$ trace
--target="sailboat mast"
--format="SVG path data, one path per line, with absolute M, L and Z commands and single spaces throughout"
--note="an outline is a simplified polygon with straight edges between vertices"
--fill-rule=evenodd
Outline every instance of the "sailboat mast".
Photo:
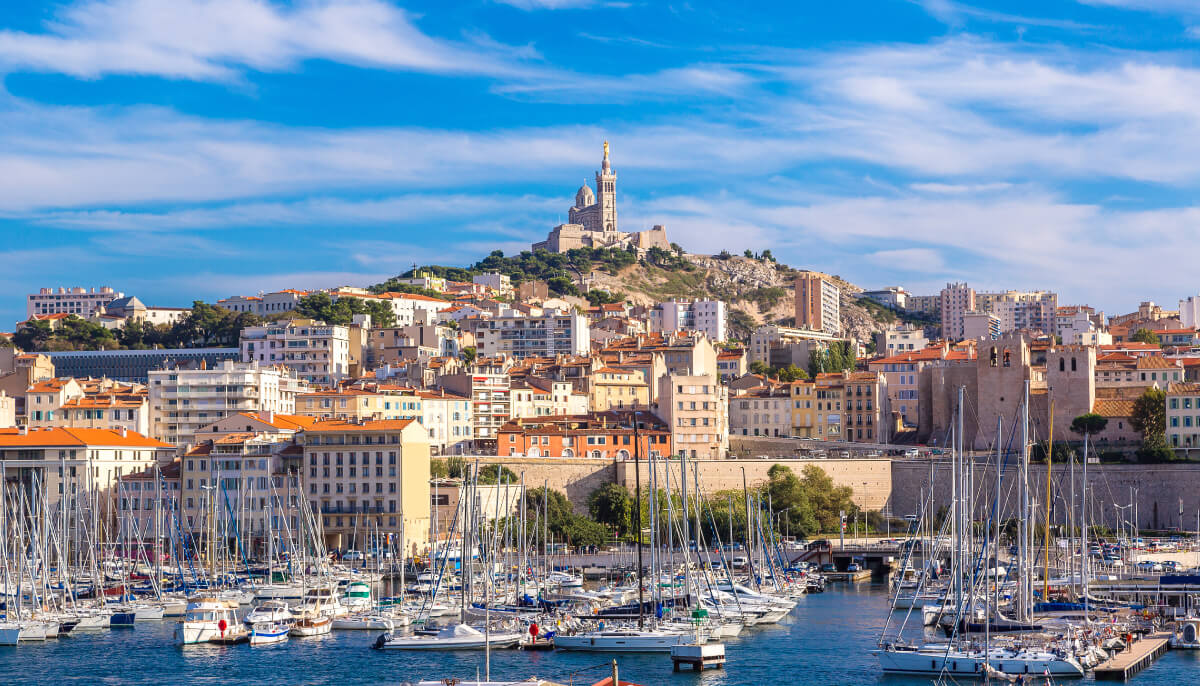
M 639 605 L 638 622 L 639 630 L 644 628 L 643 552 L 641 506 L 640 465 L 640 440 L 637 403 L 635 401 L 633 410 L 635 493 L 635 525 L 637 561 L 638 591 L 638 599 Z
M 1046 486 L 1046 500 L 1044 532 L 1043 542 L 1044 546 L 1044 553 L 1043 602 L 1049 602 L 1049 589 L 1050 541 L 1051 501 L 1052 497 L 1051 488 L 1054 417 L 1054 403 L 1051 398 L 1050 405 L 1049 429 L 1047 455 Z

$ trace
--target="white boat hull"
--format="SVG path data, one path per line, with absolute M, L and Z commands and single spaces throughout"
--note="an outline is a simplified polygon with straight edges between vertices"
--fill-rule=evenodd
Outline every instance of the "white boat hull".
M 966 653 L 935 647 L 911 650 L 881 650 L 877 652 L 882 672 L 890 674 L 935 675 L 945 673 L 956 676 L 977 676 L 983 674 L 985 663 L 992 669 L 1015 675 L 1048 675 L 1058 677 L 1084 677 L 1084 668 L 1071 657 L 1059 657 L 1051 653 L 1040 651 L 1016 653 L 1002 649 L 993 650 L 987 657 L 981 652 Z
M 643 633 L 639 634 L 614 635 L 596 634 L 582 634 L 571 636 L 555 636 L 554 640 L 556 649 L 595 652 L 628 652 L 669 653 L 674 646 L 691 642 L 694 637 L 683 633 L 673 634 Z

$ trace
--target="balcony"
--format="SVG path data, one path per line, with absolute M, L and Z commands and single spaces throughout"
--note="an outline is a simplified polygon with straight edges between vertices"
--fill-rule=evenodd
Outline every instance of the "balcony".
M 322 505 L 320 510 L 321 514 L 332 514 L 336 515 L 343 514 L 389 514 L 385 507 L 374 507 L 376 506 L 365 507 L 357 505 L 345 505 L 341 506 L 333 505 Z

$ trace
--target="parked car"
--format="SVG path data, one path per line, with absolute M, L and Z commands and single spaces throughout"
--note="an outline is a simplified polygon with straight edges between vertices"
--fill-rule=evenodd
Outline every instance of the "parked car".
M 1138 562 L 1136 568 L 1140 571 L 1153 573 L 1158 572 L 1162 572 L 1163 568 L 1162 564 L 1149 560 Z
M 361 561 L 364 559 L 364 555 L 362 551 L 356 550 L 347 550 L 342 556 L 342 561 Z
M 736 569 L 742 569 L 748 566 L 749 562 L 748 558 L 744 556 L 732 556 L 730 564 Z
M 821 572 L 838 572 L 836 565 L 832 563 L 823 563 L 820 568 Z
M 847 572 L 858 572 L 862 570 L 861 566 L 857 563 L 850 563 L 847 567 Z

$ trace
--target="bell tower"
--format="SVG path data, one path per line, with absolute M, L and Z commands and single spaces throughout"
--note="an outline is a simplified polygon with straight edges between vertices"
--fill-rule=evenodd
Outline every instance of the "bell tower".
M 609 156 L 609 143 L 605 141 L 603 147 L 603 157 L 601 170 L 596 173 L 596 193 L 599 212 L 599 228 L 606 232 L 618 231 L 615 187 L 617 176 L 611 167 Z

